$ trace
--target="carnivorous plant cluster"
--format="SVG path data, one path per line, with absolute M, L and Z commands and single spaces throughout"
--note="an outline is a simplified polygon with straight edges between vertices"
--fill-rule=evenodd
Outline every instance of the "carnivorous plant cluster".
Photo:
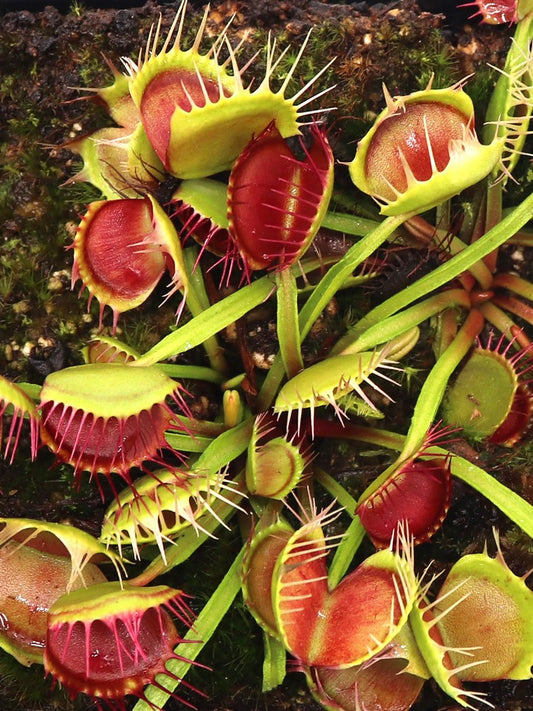
M 533 536 L 533 504 L 460 452 L 518 447 L 532 433 L 533 285 L 509 260 L 509 244 L 523 257 L 533 245 L 527 224 L 533 215 L 533 195 L 504 211 L 501 197 L 525 148 L 533 105 L 533 11 L 529 2 L 506 3 L 499 13 L 477 3 L 485 20 L 517 23 L 505 66 L 500 69 L 485 119 L 477 114 L 466 81 L 394 97 L 384 88 L 384 107 L 346 167 L 337 163 L 329 129 L 328 91 L 310 92 L 328 64 L 292 94 L 306 40 L 286 75 L 278 77 L 286 52 L 268 39 L 262 77 L 253 72 L 258 56 L 243 65 L 229 24 L 205 51 L 207 9 L 190 46 L 183 38 L 190 16 L 184 0 L 168 30 L 157 19 L 137 59 L 123 58 L 124 72 L 112 66 L 113 84 L 91 91 L 116 123 L 68 145 L 84 162 L 72 181 L 90 181 L 103 195 L 88 206 L 72 241 L 72 285 L 99 303 L 99 331 L 83 350 L 84 363 L 51 372 L 40 386 L 0 379 L 3 456 L 14 467 L 29 436 L 31 458 L 46 448 L 72 469 L 75 482 L 94 481 L 107 508 L 98 538 L 70 525 L 27 519 L 0 519 L 0 646 L 24 665 L 38 664 L 73 696 L 85 693 L 103 707 L 123 710 L 127 695 L 139 697 L 135 709 L 162 709 L 170 695 L 179 698 L 189 670 L 239 593 L 265 638 L 264 691 L 282 683 L 287 666 L 304 674 L 312 694 L 324 708 L 348 711 L 412 708 L 429 678 L 459 705 L 470 709 L 494 704 L 478 682 L 531 679 L 533 592 L 505 563 L 497 531 L 495 558 L 486 549 L 457 557 L 440 578 L 420 569 L 417 548 L 439 532 L 453 501 L 455 480 L 477 491 L 499 509 L 509 529 Z M 156 582 L 166 572 L 179 581 L 179 566 L 225 527 L 240 539 L 240 551 L 205 607 L 195 616 L 186 591 Z M 166 299 L 176 311 L 176 326 L 145 353 L 116 338 L 120 315 L 143 304 L 164 279 L 169 283 Z M 337 457 L 324 466 L 321 443 L 343 440 L 376 463 L 372 478 L 343 486 Z M 259 368 L 243 336 L 248 318 L 265 306 L 272 310 L 277 354 Z M 323 338 L 317 328 L 331 300 L 350 302 L 370 294 L 371 306 Z M 194 405 L 195 382 L 213 385 L 214 416 L 200 416 Z M 399 288 L 385 288 L 407 252 L 418 264 Z M 424 353 L 426 371 L 419 388 L 407 389 L 416 353 Z M 320 238 L 329 232 L 345 235 L 341 254 L 320 250 Z M 397 432 L 391 414 L 397 402 L 407 414 L 408 428 Z M 339 212 L 339 193 L 351 192 L 352 212 Z M 417 279 L 419 266 L 431 260 L 435 266 Z M 192 366 L 183 356 L 194 349 L 200 354 Z

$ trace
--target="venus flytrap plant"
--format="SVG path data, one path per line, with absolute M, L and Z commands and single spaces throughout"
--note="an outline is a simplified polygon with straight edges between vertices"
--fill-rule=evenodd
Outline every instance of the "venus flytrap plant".
M 31 454 L 32 459 L 36 456 L 38 443 L 38 429 L 39 423 L 38 416 L 35 410 L 33 400 L 15 384 L 0 376 L 0 444 L 5 440 L 3 455 L 5 459 L 12 463 L 19 443 L 24 421 L 27 417 L 30 424 Z M 9 416 L 9 431 L 4 435 L 4 422 Z
M 304 41 L 299 55 L 279 90 L 275 92 L 270 88 L 271 77 L 281 57 L 275 58 L 275 42 L 268 45 L 265 77 L 256 88 L 244 86 L 234 50 L 226 41 L 233 75 L 226 70 L 227 63 L 218 64 L 219 46 L 225 42 L 225 31 L 220 36 L 210 52 L 205 55 L 198 53 L 207 18 L 207 10 L 191 49 L 182 50 L 180 44 L 187 3 L 183 1 L 161 51 L 157 52 L 160 24 L 137 61 L 126 60 L 126 67 L 131 77 L 129 89 L 151 142 L 169 174 L 182 178 L 198 178 L 208 176 L 229 168 L 252 137 L 259 134 L 271 121 L 275 121 L 281 133 L 284 137 L 298 135 L 304 107 L 312 100 L 297 101 L 327 68 L 323 68 L 311 81 L 290 98 L 286 98 L 285 93 L 305 46 Z
M 110 306 L 113 312 L 113 332 L 115 332 L 120 313 L 138 306 L 146 300 L 168 267 L 171 275 L 170 295 L 181 289 L 186 301 L 187 279 L 180 244 L 175 230 L 168 216 L 153 198 L 148 197 L 141 199 L 122 199 L 93 202 L 82 220 L 73 243 L 74 261 L 72 272 L 72 286 L 80 279 L 89 292 L 89 307 L 93 296 L 100 302 L 100 326 L 105 306 Z
M 488 116 L 499 124 L 476 139 L 473 104 L 459 86 L 390 98 L 349 165 L 354 184 L 380 201 L 383 221 L 327 212 L 333 190 L 334 157 L 323 125 L 312 121 L 308 130 L 305 93 L 328 68 L 328 64 L 290 98 L 289 93 L 307 38 L 277 91 L 270 87 L 285 55 L 268 39 L 264 78 L 246 83 L 239 65 L 227 25 L 205 54 L 202 49 L 208 18 L 207 9 L 191 46 L 185 49 L 186 2 L 182 3 L 165 38 L 160 19 L 136 60 L 125 58 L 126 76 L 112 68 L 114 84 L 95 92 L 119 127 L 104 129 L 75 146 L 86 162 L 78 178 L 95 183 L 108 199 L 91 204 L 74 241 L 74 273 L 103 305 L 111 306 L 115 330 L 118 314 L 143 302 L 167 270 L 171 280 L 169 300 L 182 291 L 191 315 L 144 353 L 100 333 L 84 350 L 85 363 L 48 375 L 42 387 L 0 382 L 0 411 L 7 430 L 6 458 L 12 464 L 28 423 L 33 457 L 38 441 L 71 467 L 78 482 L 84 471 L 113 488 L 97 549 L 119 566 L 123 556 L 137 558 L 139 569 L 129 582 L 92 580 L 87 570 L 99 560 L 86 553 L 87 587 L 48 600 L 48 627 L 41 636 L 46 670 L 72 694 L 86 693 L 102 706 L 123 710 L 128 694 L 139 697 L 135 711 L 162 710 L 214 632 L 242 586 L 245 602 L 265 633 L 265 689 L 283 680 L 287 653 L 325 709 L 409 709 L 429 675 L 462 706 L 484 701 L 480 693 L 461 688 L 482 665 L 464 666 L 457 655 L 470 642 L 461 637 L 462 615 L 478 616 L 451 578 L 434 604 L 425 599 L 430 589 L 416 578 L 413 546 L 434 535 L 446 515 L 454 476 L 477 489 L 528 535 L 533 535 L 533 508 L 517 493 L 447 448 L 433 426 L 443 399 L 462 383 L 447 388 L 487 323 L 505 333 L 497 354 L 506 356 L 528 338 L 515 327 L 532 322 L 528 279 L 497 271 L 497 253 L 533 216 L 532 196 L 500 220 L 497 189 L 490 186 L 487 212 L 446 242 L 430 222 L 432 207 L 445 216 L 446 202 L 468 186 L 495 178 L 501 157 L 509 172 L 515 164 L 504 151 L 520 151 L 530 115 L 529 19 L 521 15 L 516 39 Z M 360 317 L 342 338 L 325 339 L 316 357 L 304 343 L 332 298 L 360 282 L 353 273 L 372 257 L 374 266 L 363 274 L 379 272 L 382 250 L 408 234 L 439 251 L 441 265 Z M 396 383 L 397 362 L 422 345 L 426 322 L 440 322 L 432 366 L 419 391 L 406 436 L 358 424 L 346 398 L 360 398 L 370 411 L 380 398 L 391 401 L 377 379 Z M 171 575 L 203 545 L 231 527 L 237 510 L 246 544 L 195 621 L 180 588 L 154 584 L 159 575 Z M 314 459 L 320 438 L 356 439 L 398 454 L 356 500 L 331 473 L 319 468 Z M 239 329 L 250 311 L 267 304 L 275 313 L 279 352 L 265 377 L 254 371 L 243 346 L 239 363 L 221 348 L 224 329 Z M 518 613 L 523 630 L 532 613 L 525 586 L 489 562 L 489 576 L 477 575 L 484 565 L 467 558 L 451 573 L 475 578 L 471 605 L 495 588 Z M 336 262 L 309 256 L 308 248 L 322 225 L 360 237 Z M 0 533 L 0 551 L 46 541 L 37 523 L 10 521 Z M 186 380 L 209 384 L 218 412 L 211 421 L 194 416 Z M 312 496 L 316 484 L 338 502 L 351 521 L 345 529 L 332 504 L 319 514 Z M 509 357 L 521 370 L 520 397 L 528 390 L 529 350 Z M 366 534 L 380 550 L 349 569 Z M 210 367 L 180 362 L 195 347 L 203 347 Z M 173 194 L 170 204 L 161 206 L 156 198 L 170 174 Z M 78 532 L 70 525 L 61 546 L 77 551 Z M 525 664 L 513 662 L 499 672 L 523 679 Z M 207 176 L 230 169 L 228 186 Z M 531 641 L 522 633 L 520 651 L 529 658 Z M 129 486 L 121 493 L 114 489 L 115 474 Z M 72 572 L 83 566 L 72 552 Z M 306 277 L 321 267 L 318 283 Z
M 522 19 L 529 13 L 533 12 L 533 6 L 530 0 L 498 0 L 494 2 L 486 0 L 476 0 L 473 2 L 465 3 L 459 7 L 477 7 L 477 11 L 469 17 L 474 18 L 480 18 L 481 22 L 492 24 L 515 23 Z
M 371 130 L 360 143 L 355 157 L 349 167 L 352 180 L 359 189 L 372 195 L 381 205 L 381 213 L 386 215 L 399 214 L 411 211 L 423 212 L 440 204 L 470 185 L 478 182 L 488 175 L 500 159 L 503 146 L 499 139 L 486 146 L 479 143 L 473 126 L 474 114 L 472 102 L 459 85 L 448 89 L 433 91 L 429 85 L 425 90 L 393 99 L 385 89 L 387 107 L 377 119 Z
M 0 634 L 0 646 L 24 665 L 42 663 L 47 627 L 47 614 L 52 602 L 66 592 L 106 581 L 106 577 L 97 564 L 107 561 L 115 564 L 117 572 L 121 572 L 121 561 L 112 553 L 107 553 L 104 547 L 90 535 L 65 526 L 26 519 L 5 519 L 0 519 L 0 582 L 2 618 L 3 622 Z
M 173 651 L 175 646 L 184 641 L 177 629 L 171 614 L 188 628 L 192 627 L 194 618 L 182 592 L 162 585 L 150 588 L 107 582 L 69 593 L 57 599 L 48 612 L 48 627 L 44 659 L 45 671 L 65 687 L 73 698 L 81 692 L 112 709 L 125 709 L 124 698 L 131 695 L 144 699 L 144 687 L 149 683 L 157 685 L 156 676 L 161 675 L 172 676 L 165 664 L 172 659 L 184 660 Z

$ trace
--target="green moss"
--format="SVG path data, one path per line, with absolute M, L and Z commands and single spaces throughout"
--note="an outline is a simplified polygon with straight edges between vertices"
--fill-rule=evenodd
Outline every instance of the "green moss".
M 73 0 L 73 1 L 69 9 L 70 13 L 79 18 L 86 12 L 86 8 L 84 4 L 78 0 Z
M 94 44 L 81 49 L 77 57 L 77 61 L 79 66 L 80 86 L 84 88 L 93 87 L 99 88 L 107 84 L 111 84 L 113 80 L 108 70 L 109 78 L 106 83 L 105 63 L 103 64 L 102 56 L 97 52 L 95 52 L 95 48 L 101 45 L 103 39 L 101 36 L 95 38 Z
M 476 115 L 479 121 L 482 121 L 486 111 L 491 94 L 495 86 L 498 75 L 496 71 L 488 67 L 480 67 L 473 76 L 469 78 L 464 87 L 465 92 L 472 98 L 473 103 L 476 108 Z
M 452 54 L 449 46 L 445 44 L 439 30 L 433 30 L 423 44 L 408 55 L 413 63 L 417 89 L 424 89 L 432 79 L 432 86 L 436 89 L 449 87 L 457 81 L 457 63 Z
M 0 698 L 3 708 L 10 709 L 24 709 L 28 711 L 73 711 L 80 706 L 70 701 L 67 694 L 59 689 L 52 691 L 49 680 L 45 680 L 43 667 L 39 665 L 33 665 L 29 667 L 25 667 L 18 663 L 13 657 L 0 649 L 0 677 L 2 684 L 2 689 L 0 693 Z
M 303 85 L 317 75 L 333 59 L 341 41 L 341 34 L 338 23 L 326 23 L 314 28 L 309 36 L 305 50 L 298 62 L 297 68 L 286 91 L 286 95 L 290 97 L 299 91 Z M 302 45 L 303 37 L 300 37 L 297 43 L 285 33 L 281 33 L 277 38 L 278 46 L 282 48 L 289 46 L 290 47 L 277 66 L 272 78 L 273 89 L 279 87 L 294 64 Z M 312 86 L 305 98 L 333 88 L 335 83 L 335 68 L 333 64 Z M 318 105 L 332 106 L 331 99 L 335 94 L 334 89 L 330 95 L 318 101 Z M 257 46 L 266 46 L 266 38 L 259 37 Z

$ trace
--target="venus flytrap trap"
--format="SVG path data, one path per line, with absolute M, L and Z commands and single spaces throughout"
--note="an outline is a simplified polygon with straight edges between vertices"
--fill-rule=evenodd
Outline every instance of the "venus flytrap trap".
M 504 68 L 500 70 L 498 80 L 490 101 L 483 130 L 483 139 L 491 141 L 496 135 L 505 139 L 505 151 L 502 159 L 507 171 L 502 179 L 505 183 L 519 159 L 528 134 L 528 127 L 532 110 L 530 93 L 532 53 L 533 49 L 532 40 L 533 6 L 528 14 L 523 16 L 517 26 Z
M 223 524 L 213 507 L 213 502 L 217 500 L 227 501 L 223 492 L 224 488 L 234 491 L 230 483 L 225 486 L 222 475 L 210 481 L 209 477 L 201 476 L 193 470 L 180 472 L 162 469 L 137 479 L 135 483 L 135 491 L 126 489 L 121 492 L 117 500 L 110 505 L 106 512 L 102 525 L 100 538 L 107 546 L 116 545 L 121 555 L 123 547 L 131 547 L 136 560 L 141 558 L 140 547 L 155 543 L 165 559 L 165 545 L 170 544 L 184 528 L 191 526 L 195 531 L 212 535 L 203 525 L 202 517 L 206 518 L 210 514 Z
M 132 132 L 129 128 L 113 127 L 100 129 L 89 136 L 67 144 L 67 148 L 80 155 L 83 161 L 83 168 L 66 183 L 88 182 L 98 188 L 107 199 L 127 198 L 137 198 L 147 190 L 155 190 L 164 176 L 163 167 L 147 138 L 142 126 L 139 122 Z
M 533 367 L 531 360 L 531 347 L 512 353 L 513 341 L 502 347 L 503 336 L 493 349 L 490 342 L 486 348 L 479 346 L 474 349 L 447 393 L 444 409 L 445 419 L 458 425 L 472 438 L 481 438 L 500 445 L 511 447 L 524 436 L 530 424 L 533 407 L 533 397 L 528 376 Z M 486 400 L 486 393 L 492 390 L 499 393 L 498 400 Z
M 334 670 L 326 668 L 303 668 L 310 689 L 315 699 L 328 711 L 357 711 L 372 707 L 375 698 L 379 698 L 382 711 L 405 711 L 413 705 L 420 693 L 426 676 L 411 673 L 412 659 L 405 657 L 405 645 L 404 636 L 400 636 L 396 644 L 392 644 L 384 651 L 361 665 L 340 670 Z
M 130 694 L 145 700 L 144 687 L 148 684 L 157 685 L 156 676 L 161 675 L 172 676 L 165 666 L 170 659 L 183 659 L 174 652 L 174 647 L 183 641 L 171 614 L 189 629 L 193 624 L 194 618 L 182 591 L 163 586 L 144 587 L 106 582 L 72 592 L 57 599 L 49 610 L 47 636 L 44 657 L 45 672 L 66 688 L 73 699 L 79 692 L 97 700 L 110 709 L 125 710 L 124 698 Z
M 287 413 L 289 421 L 294 411 L 296 414 L 298 431 L 300 431 L 303 411 L 309 411 L 311 433 L 313 434 L 315 408 L 327 405 L 331 406 L 341 421 L 346 415 L 336 401 L 354 392 L 372 408 L 374 404 L 361 387 L 365 383 L 378 393 L 388 397 L 376 382 L 376 376 L 390 383 L 397 384 L 386 372 L 402 372 L 387 356 L 387 346 L 380 351 L 334 356 L 313 365 L 297 374 L 282 386 L 274 404 L 274 412 L 278 414 Z
M 310 148 L 306 144 L 307 137 L 299 136 L 294 151 L 283 139 L 274 121 L 246 146 L 233 167 L 229 178 L 228 195 L 228 213 L 229 233 L 235 242 L 247 268 L 251 270 L 268 269 L 284 270 L 300 258 L 305 252 L 316 233 L 327 210 L 333 187 L 333 168 L 334 158 L 323 128 L 313 123 L 309 132 Z M 296 149 L 302 154 L 301 158 L 295 155 Z
M 360 143 L 355 158 L 349 166 L 351 178 L 356 186 L 376 199 L 381 206 L 381 214 L 392 215 L 412 211 L 422 212 L 442 203 L 465 188 L 480 181 L 490 173 L 499 160 L 502 152 L 502 141 L 496 140 L 486 146 L 480 144 L 475 133 L 473 104 L 460 85 L 449 89 L 433 90 L 429 87 L 422 91 L 393 99 L 385 89 L 387 107 L 376 120 L 371 130 Z
M 35 412 L 33 400 L 15 384 L 0 376 L 0 442 L 5 442 L 3 454 L 4 458 L 13 464 L 13 462 L 20 438 L 25 418 L 30 421 L 31 453 L 32 459 L 36 456 L 38 441 L 38 418 Z M 9 428 L 6 434 L 4 428 L 4 421 L 9 417 Z
M 72 180 L 92 182 L 106 198 L 90 204 L 74 239 L 73 285 L 78 279 L 100 303 L 100 329 L 112 309 L 111 336 L 99 332 L 83 349 L 84 363 L 48 374 L 42 387 L 0 380 L 0 409 L 7 461 L 13 465 L 27 442 L 33 459 L 39 444 L 72 470 L 74 482 L 94 478 L 107 507 L 98 542 L 72 526 L 6 518 L 0 531 L 0 575 L 14 585 L 47 610 L 39 619 L 38 638 L 21 644 L 2 634 L 0 644 L 24 664 L 44 662 L 45 670 L 73 696 L 83 693 L 110 710 L 125 709 L 128 694 L 138 698 L 135 711 L 162 710 L 169 696 L 180 697 L 187 674 L 240 591 L 265 640 L 264 690 L 282 682 L 288 665 L 304 673 L 314 697 L 328 710 L 409 710 L 429 677 L 460 705 L 475 708 L 491 699 L 462 685 L 481 679 L 530 678 L 532 598 L 524 582 L 488 555 L 458 557 L 435 600 L 417 570 L 416 544 L 436 539 L 449 511 L 454 477 L 476 489 L 529 536 L 533 535 L 533 508 L 524 497 L 456 453 L 444 434 L 473 439 L 488 435 L 489 447 L 514 446 L 531 428 L 531 283 L 499 265 L 498 250 L 511 240 L 520 246 L 522 229 L 533 215 L 533 195 L 502 217 L 501 192 L 523 148 L 531 114 L 531 15 L 526 2 L 516 6 L 517 33 L 489 108 L 482 142 L 477 138 L 474 105 L 460 83 L 448 89 L 427 89 L 395 98 L 385 92 L 386 107 L 361 142 L 348 170 L 356 187 L 376 199 L 384 217 L 365 218 L 328 211 L 334 190 L 334 156 L 325 123 L 314 118 L 305 94 L 328 69 L 328 63 L 291 96 L 309 34 L 277 89 L 271 88 L 287 51 L 268 38 L 263 77 L 245 80 L 256 60 L 240 67 L 229 23 L 204 53 L 209 10 L 204 13 L 191 46 L 185 46 L 187 4 L 182 2 L 166 35 L 160 17 L 137 59 L 124 58 L 125 75 L 111 65 L 112 85 L 91 91 L 116 123 L 70 146 L 84 158 L 84 169 Z M 325 338 L 316 334 L 322 312 L 342 290 L 350 299 L 361 285 L 379 275 L 389 249 L 410 239 L 438 254 L 437 267 Z M 238 540 L 239 553 L 195 620 L 189 608 L 179 566 L 222 535 Z M 355 496 L 317 462 L 321 439 L 352 440 L 394 453 Z M 167 271 L 171 279 L 166 299 L 176 307 L 178 322 L 148 350 L 115 339 L 118 315 L 144 304 Z M 224 345 L 224 330 L 243 332 L 247 315 L 260 307 L 274 312 L 278 352 L 266 375 L 255 369 L 247 343 L 239 344 L 240 359 Z M 363 424 L 373 417 L 388 421 L 392 402 L 405 399 L 400 373 L 418 348 L 432 363 L 413 399 L 405 434 Z M 339 258 L 313 255 L 312 242 L 323 226 L 357 237 Z M 450 200 L 470 187 L 473 205 L 487 204 L 458 232 L 447 218 Z M 502 600 L 508 617 L 493 622 L 493 646 L 482 639 L 487 600 L 496 607 Z M 34 597 L 34 562 L 42 573 L 58 580 L 44 602 Z M 195 386 L 209 385 L 215 414 L 198 416 Z M 519 657 L 502 657 L 510 630 L 519 630 Z M 487 403 L 478 372 L 485 373 L 493 365 L 495 389 Z M 13 627 L 27 632 L 27 610 L 13 610 Z M 114 563 L 116 580 L 106 581 L 99 568 L 104 557 Z M 363 558 L 359 545 L 366 536 L 378 550 Z M 128 581 L 121 567 L 132 558 L 138 567 Z M 318 513 L 314 495 L 336 499 Z M 162 574 L 180 581 L 176 587 L 154 584 Z M 441 433 L 434 424 L 442 414 L 451 427 Z M 187 360 L 194 348 L 201 351 L 196 365 Z M 20 580 L 12 582 L 15 565 L 21 568 Z M 488 328 L 502 334 L 486 341 Z
M 429 432 L 419 450 L 406 458 L 402 453 L 396 462 L 383 473 L 362 495 L 356 511 L 367 533 L 377 548 L 387 547 L 402 522 L 407 525 L 414 542 L 418 544 L 430 538 L 433 533 L 439 529 L 450 506 L 452 488 L 451 465 L 451 454 L 430 458 L 424 457 L 424 453 L 439 437 L 439 432 Z
M 284 499 L 300 482 L 305 475 L 310 463 L 310 448 L 304 438 L 300 438 L 295 434 L 289 439 L 285 437 L 282 427 L 271 421 L 269 413 L 264 413 L 256 418 L 250 441 L 246 466 L 246 485 L 250 494 L 262 496 L 271 499 Z
M 181 239 L 185 246 L 190 236 L 201 245 L 200 258 L 204 249 L 222 258 L 224 265 L 228 265 L 227 271 L 223 272 L 222 283 L 230 279 L 232 272 L 232 267 L 237 264 L 239 269 L 243 268 L 243 264 L 239 262 L 240 256 L 236 246 L 230 238 L 228 231 L 227 202 L 227 185 L 220 181 L 207 178 L 194 180 L 183 180 L 172 196 L 173 216 L 179 220 L 182 226 L 180 232 Z
M 226 40 L 224 30 L 207 55 L 199 54 L 199 48 L 207 18 L 207 10 L 192 47 L 183 51 L 180 46 L 187 5 L 184 0 L 160 52 L 157 48 L 160 29 L 158 25 L 144 52 L 136 63 L 131 60 L 125 62 L 131 78 L 129 90 L 151 142 L 169 173 L 180 178 L 198 178 L 208 176 L 229 168 L 253 136 L 259 134 L 273 120 L 284 137 L 298 135 L 303 114 L 302 110 L 312 99 L 298 100 L 327 68 L 323 69 L 290 99 L 285 96 L 290 80 L 298 65 L 298 57 L 280 89 L 275 92 L 270 88 L 271 77 L 283 54 L 275 59 L 276 45 L 275 41 L 268 45 L 265 76 L 256 88 L 244 86 L 234 50 Z M 218 55 L 222 44 L 227 44 L 230 60 L 219 64 Z M 226 70 L 229 62 L 233 71 L 232 75 Z M 306 50 L 304 41 L 299 57 Z
M 0 546 L 0 558 L 2 565 L 2 601 L 3 629 L 0 635 L 0 647 L 10 654 L 22 664 L 28 666 L 35 663 L 42 664 L 46 638 L 48 610 L 57 598 L 66 592 L 71 576 L 71 561 L 66 557 L 27 546 L 20 546 L 12 539 Z M 78 575 L 69 586 L 73 590 L 84 583 L 90 586 L 97 583 L 105 582 L 106 578 L 98 566 L 88 563 L 84 568 L 82 581 Z
M 185 470 L 158 470 L 136 480 L 134 489 L 125 489 L 108 508 L 104 517 L 100 539 L 107 545 L 117 545 L 120 553 L 122 546 L 131 546 L 135 558 L 140 558 L 139 546 L 157 543 L 164 566 L 169 565 L 165 546 L 191 528 L 199 541 L 200 535 L 213 537 L 213 530 L 220 524 L 227 527 L 225 520 L 237 510 L 242 510 L 238 503 L 245 494 L 238 480 L 226 478 L 225 471 L 228 465 L 246 449 L 252 428 L 250 422 L 245 422 L 228 432 L 224 432 L 211 440 L 196 460 Z
M 421 597 L 412 612 L 411 625 L 423 656 L 441 688 L 466 708 L 477 708 L 470 703 L 479 702 L 489 707 L 493 706 L 483 693 L 462 688 L 462 681 L 492 681 L 499 678 L 518 679 L 531 679 L 531 663 L 533 659 L 529 622 L 533 609 L 533 595 L 523 579 L 513 574 L 505 562 L 496 537 L 498 549 L 497 556 L 492 559 L 486 552 L 464 556 L 454 564 L 434 600 L 430 604 L 425 597 L 433 579 L 421 589 Z M 505 624 L 492 627 L 489 621 L 495 608 L 505 620 Z
M 277 558 L 273 574 L 272 592 L 276 621 L 284 643 L 296 659 L 309 666 L 348 667 L 362 663 L 376 654 L 388 644 L 405 622 L 414 598 L 414 581 L 409 562 L 390 550 L 381 551 L 370 556 L 332 590 L 328 589 L 325 562 L 327 546 L 314 521 L 295 532 Z M 367 606 L 371 594 L 372 604 Z
M 458 478 L 483 495 L 529 536 L 533 536 L 533 521 L 530 503 L 485 470 L 444 447 L 434 445 L 425 450 L 425 455 L 429 457 L 450 457 L 452 475 Z M 337 423 L 317 419 L 315 425 L 315 434 L 319 437 L 332 437 L 358 441 L 394 451 L 400 452 L 405 449 L 406 437 L 393 432 L 349 423 L 340 429 Z M 357 503 L 343 488 L 322 471 L 317 477 L 323 487 L 339 499 L 343 497 L 347 502 L 346 508 L 355 510 Z M 380 477 L 369 486 L 369 490 L 362 495 L 361 500 L 381 484 Z M 358 535 L 364 530 L 358 516 L 353 521 Z M 381 475 L 384 480 L 389 476 L 390 472 L 387 470 Z M 391 470 L 397 465 L 393 464 Z
M 130 484 L 130 470 L 148 460 L 159 461 L 159 451 L 167 445 L 164 435 L 167 429 L 184 429 L 165 400 L 170 397 L 185 415 L 188 411 L 183 399 L 181 386 L 155 367 L 138 368 L 118 363 L 94 363 L 61 370 L 48 376 L 41 391 L 41 441 L 55 453 L 59 460 L 71 463 L 76 477 L 87 471 L 92 475 L 118 473 Z
M 170 289 L 167 298 L 180 289 L 186 301 L 187 279 L 179 240 L 171 221 L 156 201 L 150 196 L 142 199 L 121 199 L 93 202 L 82 220 L 73 243 L 74 259 L 72 271 L 72 287 L 80 279 L 90 295 L 89 306 L 94 296 L 100 302 L 100 324 L 105 306 L 111 307 L 113 314 L 113 332 L 115 332 L 120 313 L 134 308 L 145 302 L 167 269 L 171 275 Z
M 53 602 L 65 592 L 107 581 L 99 566 L 103 562 L 112 562 L 119 577 L 123 571 L 122 561 L 94 538 L 88 534 L 68 526 L 27 519 L 0 519 L 0 553 L 1 567 L 0 582 L 3 625 L 0 634 L 0 646 L 15 657 L 20 663 L 28 666 L 34 663 L 42 663 L 47 629 L 47 613 Z
M 115 338 L 107 336 L 101 335 L 92 339 L 83 350 L 84 361 L 87 363 L 127 363 L 138 358 L 140 354 L 137 350 L 131 347 Z
M 474 2 L 464 3 L 459 7 L 472 7 L 477 9 L 471 16 L 471 18 L 478 18 L 483 22 L 490 24 L 515 23 L 524 18 L 529 13 L 533 12 L 533 6 L 530 0 L 499 0 L 495 2 L 484 0 L 475 0 Z
M 485 549 L 483 553 L 464 556 L 453 565 L 433 603 L 434 612 L 440 616 L 439 628 L 444 641 L 450 648 L 449 654 L 454 665 L 459 663 L 452 649 L 462 644 L 471 648 L 471 664 L 457 670 L 457 676 L 464 681 L 486 681 L 500 678 L 517 679 L 529 679 L 531 675 L 531 663 L 533 659 L 533 645 L 529 623 L 533 608 L 533 593 L 526 583 L 527 576 L 519 577 L 512 572 L 506 563 L 496 536 L 497 552 L 496 557 L 490 557 Z M 498 614 L 505 617 L 506 624 L 492 626 L 488 630 L 486 624 L 490 611 L 498 608 Z M 458 605 L 457 599 L 463 599 Z
M 414 582 L 407 553 L 405 559 L 390 550 L 375 553 L 332 589 L 327 586 L 326 552 L 335 544 L 324 536 L 323 528 L 340 514 L 330 508 L 301 523 L 295 531 L 281 521 L 264 528 L 252 538 L 244 569 L 243 578 L 245 600 L 262 626 L 272 635 L 279 638 L 301 665 L 346 668 L 361 663 L 384 648 L 402 625 L 413 601 Z M 339 619 L 357 618 L 357 624 L 346 624 L 342 630 L 339 626 Z M 365 608 L 370 589 L 375 598 L 370 610 Z

